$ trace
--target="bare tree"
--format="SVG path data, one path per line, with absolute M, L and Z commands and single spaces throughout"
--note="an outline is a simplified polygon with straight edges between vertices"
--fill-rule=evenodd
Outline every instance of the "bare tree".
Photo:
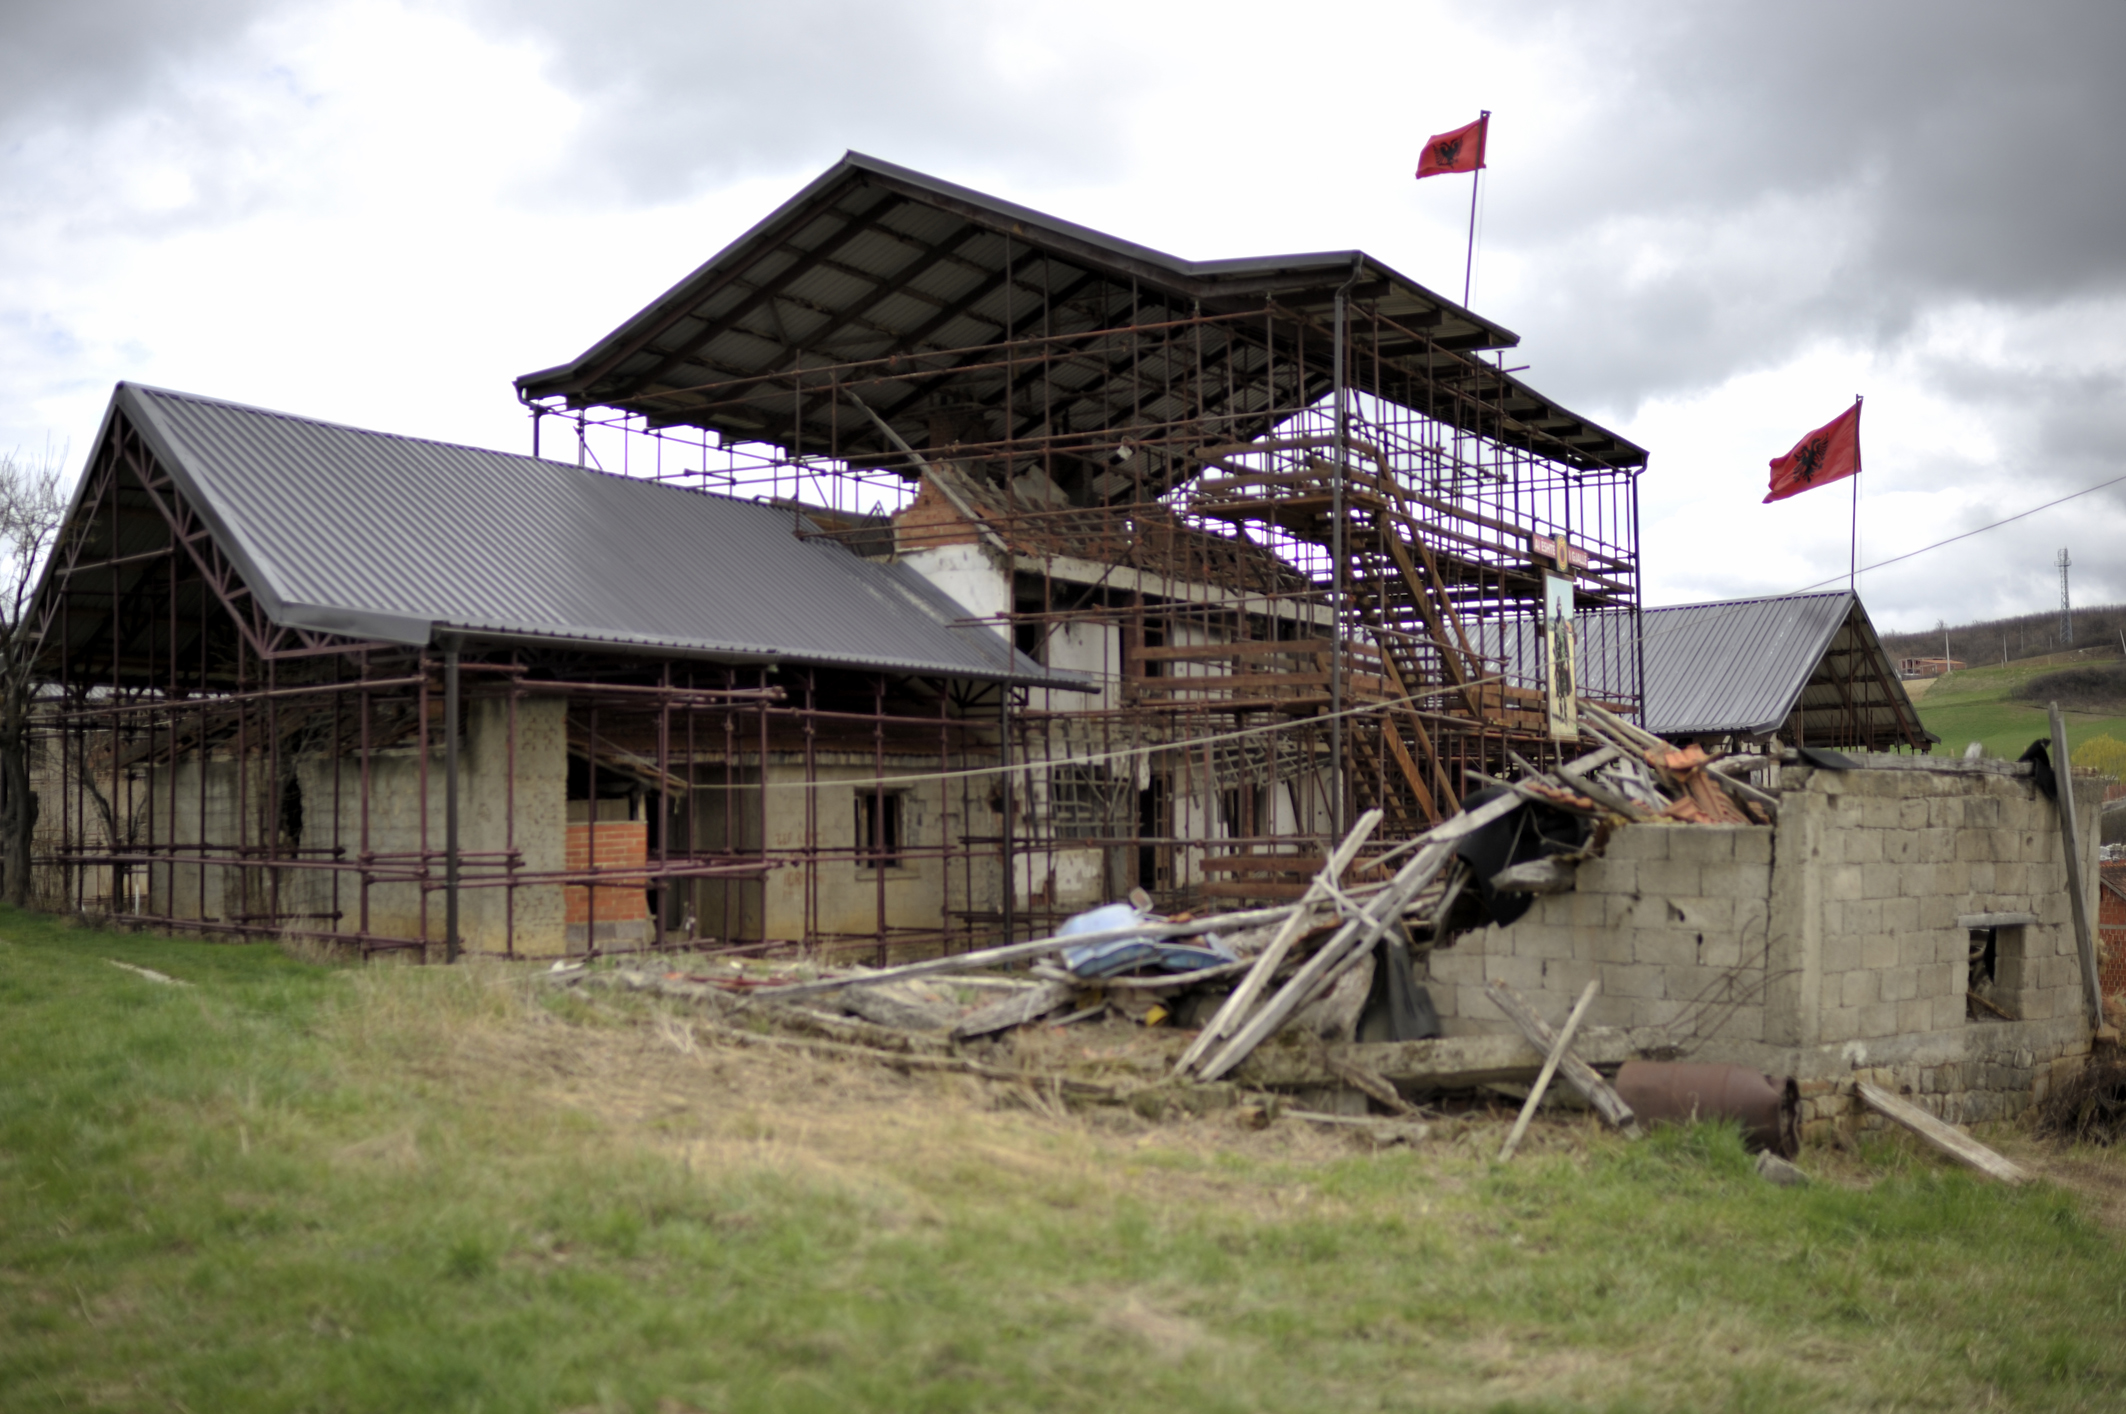
M 39 812 L 30 782 L 30 739 L 33 667 L 40 645 L 27 621 L 44 562 L 56 539 L 68 506 L 60 478 L 64 454 L 47 450 L 34 460 L 16 452 L 0 453 L 0 884 L 7 902 L 20 907 L 28 903 L 32 838 Z

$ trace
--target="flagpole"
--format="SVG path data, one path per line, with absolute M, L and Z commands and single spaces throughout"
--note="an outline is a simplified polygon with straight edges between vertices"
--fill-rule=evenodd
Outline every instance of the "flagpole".
M 1477 214 L 1478 185 L 1481 179 L 1483 146 L 1488 140 L 1488 124 L 1489 110 L 1480 110 L 1479 164 L 1472 172 L 1472 194 L 1465 264 L 1464 310 L 1469 307 L 1473 269 L 1473 253 L 1474 231 Z
M 1857 468 L 1852 478 L 1853 484 L 1851 532 L 1849 538 L 1849 590 L 1857 594 L 1857 520 L 1860 478 L 1860 472 Z
M 1852 478 L 1853 484 L 1851 522 L 1849 541 L 1849 591 L 1857 595 L 1857 526 L 1860 480 L 1862 468 L 1859 442 L 1857 432 L 1854 445 L 1855 457 L 1855 467 Z M 1856 395 L 1856 408 L 1864 401 L 1863 395 Z

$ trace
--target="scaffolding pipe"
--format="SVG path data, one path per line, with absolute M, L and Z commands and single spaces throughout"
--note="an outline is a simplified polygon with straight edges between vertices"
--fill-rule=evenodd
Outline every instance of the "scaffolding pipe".
M 460 669 L 460 639 L 454 635 L 444 639 L 445 821 L 445 901 L 446 963 L 456 963 L 460 953 L 460 740 L 461 718 Z

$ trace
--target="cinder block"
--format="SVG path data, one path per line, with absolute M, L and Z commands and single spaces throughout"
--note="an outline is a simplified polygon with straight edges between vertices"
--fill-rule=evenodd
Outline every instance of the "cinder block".
M 1896 966 L 1885 969 L 1879 974 L 1878 991 L 1882 1000 L 1888 1002 L 1911 1002 L 1918 998 L 1920 977 L 1917 966 Z M 1905 1023 L 1899 1029 L 1924 1029 Z
M 1918 930 L 1920 926 L 1920 904 L 1916 898 L 1902 897 L 1880 902 L 1882 927 L 1887 931 L 1909 933 Z
M 1659 998 L 1639 998 L 1632 1001 L 1632 1026 L 1667 1026 L 1685 1010 L 1685 1002 Z
M 1885 816 L 1894 814 L 1895 806 L 1892 801 L 1867 801 L 1868 808 L 1863 814 L 1862 828 L 1842 830 L 1838 837 L 1841 860 L 1850 863 L 1874 863 L 1883 860 L 1883 839 L 1890 822 Z
M 1953 929 L 1955 919 L 1961 911 L 1959 904 L 1961 900 L 1940 895 L 1922 896 L 1918 900 L 1920 910 L 1919 925 L 1923 930 L 1932 931 Z
M 1994 891 L 1997 866 L 1991 859 L 1970 863 L 1968 870 L 1968 878 L 1972 892 L 1979 894 L 1989 894 Z
M 1611 854 L 1582 863 L 1576 872 L 1575 889 L 1578 894 L 1631 895 L 1637 891 L 1637 864 L 1630 859 L 1618 857 L 1614 852 L 1616 840 L 1611 840 Z M 1641 831 L 1627 831 L 1626 834 L 1635 834 Z
M 1947 1030 L 1962 1025 L 1965 1018 L 1966 1002 L 1962 991 L 1958 991 L 1953 995 L 1935 997 L 1933 1001 L 1933 1030 Z
M 1863 866 L 1839 864 L 1827 869 L 1823 887 L 1823 896 L 1828 899 L 1839 900 L 1857 899 L 1864 896 Z
M 1901 865 L 1909 865 L 1917 861 L 1917 832 L 1901 828 L 1882 832 L 1882 859 L 1886 862 Z
M 1882 899 L 1900 897 L 1903 892 L 1903 867 L 1895 864 L 1879 862 L 1862 865 L 1863 883 L 1863 898 Z
M 1507 956 L 1487 955 L 1484 960 L 1484 981 L 1501 981 L 1525 993 L 1539 988 L 1542 982 L 1541 961 L 1534 959 Z
M 1627 926 L 1618 926 L 1589 932 L 1584 939 L 1587 944 L 1587 959 L 1601 965 L 1630 965 L 1633 960 L 1633 949 L 1638 930 Z
M 1863 935 L 1881 932 L 1883 928 L 1881 899 L 1863 899 L 1842 904 L 1840 922 L 1841 930 L 1850 934 Z
M 1964 822 L 1965 826 L 1991 831 L 2001 828 L 2004 814 L 2001 801 L 1997 797 L 1966 798 L 1964 805 Z
M 1766 927 L 1769 913 L 1769 901 L 1768 897 L 1737 898 L 1734 902 L 1734 928 L 1737 935 L 1745 938 L 1753 936 L 1761 940 Z
M 1878 976 L 1875 972 L 1863 969 L 1856 969 L 1840 975 L 1839 1005 L 1848 1008 L 1865 1006 L 1877 1003 L 1879 999 Z
M 1701 895 L 1699 866 L 1694 863 L 1671 860 L 1643 861 L 1639 867 L 1639 892 L 1644 896 L 1679 900 Z
M 1703 864 L 1729 862 L 1733 859 L 1735 826 L 1693 826 L 1670 830 L 1668 858 L 1673 861 Z
M 1679 902 L 1678 909 L 1684 916 L 1675 926 L 1701 933 L 1732 933 L 1736 901 L 1725 897 L 1700 897 Z M 1735 866 L 1703 866 L 1708 869 Z
M 1955 830 L 1934 826 L 1916 833 L 1915 859 L 1923 863 L 1941 863 L 1951 861 L 1955 856 Z
M 1561 960 L 1570 959 L 1573 954 L 1574 931 L 1570 927 L 1521 923 L 1505 931 L 1513 956 L 1541 960 L 1556 959 Z
M 1929 812 L 1927 800 L 1918 798 L 1906 798 L 1899 803 L 1899 825 L 1903 830 L 1912 831 L 1923 829 L 1929 824 Z
M 1669 857 L 1669 837 L 1678 831 L 1674 826 L 1640 825 L 1621 828 L 1612 833 L 1605 848 L 1604 857 L 1608 859 L 1635 861 L 1664 860 Z
M 1698 949 L 1698 958 L 1700 965 L 1710 968 L 1731 968 L 1740 966 L 1743 959 L 1742 942 L 1734 933 L 1705 935 Z
M 1971 863 L 1983 861 L 1991 862 L 1996 855 L 1993 834 L 1990 830 L 1963 828 L 1956 832 L 1956 857 L 1960 862 Z
M 1830 1007 L 1822 1012 L 1819 1024 L 1820 1040 L 1826 1043 L 1835 1043 L 1856 1039 L 1860 1036 L 1858 1008 Z
M 1773 846 L 1774 828 L 1765 826 L 1735 827 L 1734 848 L 1734 858 L 1737 863 L 1771 865 L 1773 858 Z
M 1639 931 L 1631 937 L 1634 964 L 1661 966 L 1681 964 L 1695 964 L 1697 960 L 1697 938 L 1693 933 L 1665 929 Z
M 1896 1003 L 1877 1003 L 1859 1008 L 1859 1034 L 1864 1037 L 1882 1037 L 1893 1036 L 1899 1033 Z
M 1633 965 L 1603 967 L 1604 993 L 1618 997 L 1637 999 L 1666 997 L 1664 974 L 1659 967 Z
M 1860 949 L 1860 964 L 1862 969 L 1879 972 L 1899 965 L 1900 941 L 1896 935 L 1882 933 L 1862 934 Z
M 1596 974 L 1597 968 L 1592 962 L 1569 959 L 1545 961 L 1542 968 L 1545 989 L 1561 993 L 1576 999 L 1579 992 Z
M 1770 889 L 1770 868 L 1767 864 L 1733 862 L 1707 864 L 1701 867 L 1701 888 L 1705 896 L 1733 899 L 1766 899 Z
M 1461 945 L 1432 953 L 1429 960 L 1430 974 L 1433 979 L 1449 985 L 1478 985 L 1484 980 L 1484 956 L 1481 950 L 1471 948 L 1468 943 L 1475 940 L 1465 940 Z
M 1936 872 L 1936 884 L 1939 894 L 1946 898 L 1962 899 L 1970 894 L 1969 872 L 1970 866 L 1961 862 L 1953 862 L 1940 865 Z

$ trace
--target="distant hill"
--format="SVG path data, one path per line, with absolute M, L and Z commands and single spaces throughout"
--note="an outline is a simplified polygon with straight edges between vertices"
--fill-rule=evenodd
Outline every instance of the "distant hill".
M 2033 660 L 2066 653 L 2061 664 L 2090 659 L 2126 657 L 2126 643 L 2120 635 L 2126 631 L 2126 603 L 2073 609 L 2074 640 L 2071 645 L 2060 642 L 2058 611 L 1952 626 L 1946 630 L 1950 657 L 1978 667 Z M 1931 629 L 1899 633 L 1880 633 L 1881 641 L 1891 660 L 1909 657 L 1940 657 L 1944 652 L 1944 630 Z

